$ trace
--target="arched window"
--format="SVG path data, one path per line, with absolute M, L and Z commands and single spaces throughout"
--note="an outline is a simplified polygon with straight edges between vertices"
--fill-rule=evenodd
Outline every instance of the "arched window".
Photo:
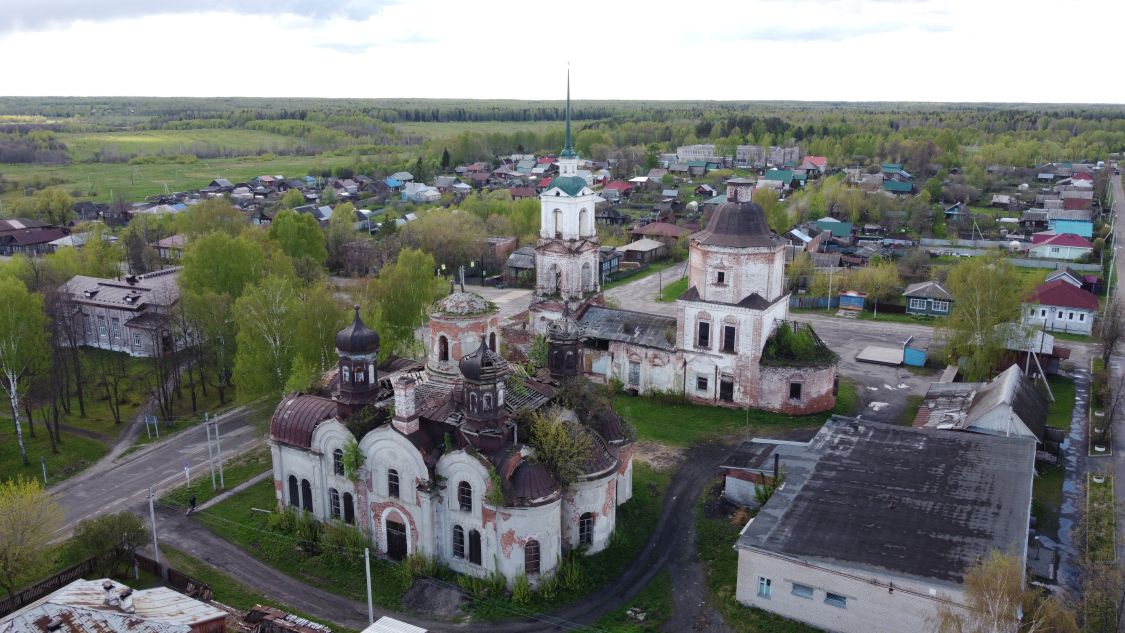
M 580 210 L 579 217 L 579 231 L 580 235 L 586 235 L 589 231 L 589 214 L 587 209 L 584 208 Z
M 576 365 L 575 354 L 571 351 L 567 351 L 565 355 L 565 369 L 574 369 Z
M 342 384 L 347 384 L 351 382 L 351 374 L 350 365 L 344 364 L 341 369 L 341 380 Z
M 342 449 L 336 448 L 333 452 L 333 471 L 336 476 L 344 476 L 343 453 Z
M 540 543 L 536 540 L 532 539 L 527 541 L 525 548 L 525 574 L 528 576 L 533 576 L 540 573 Z
M 387 474 L 388 488 L 388 497 L 397 498 L 400 496 L 400 484 L 398 471 L 394 469 L 390 469 Z
M 475 564 L 480 565 L 482 560 L 481 549 L 481 534 L 475 529 L 470 531 L 469 536 L 469 562 Z
M 449 361 L 449 348 L 448 339 L 442 334 L 438 339 L 438 357 L 439 361 Z
M 563 212 L 559 209 L 555 209 L 553 213 L 553 222 L 555 238 L 560 239 L 562 238 L 563 228 Z
M 487 412 L 492 410 L 492 395 L 489 393 L 484 393 L 482 396 L 482 410 Z
M 330 488 L 329 492 L 331 517 L 338 520 L 341 516 L 341 502 L 339 492 L 334 488 Z
M 496 336 L 495 332 L 489 333 L 489 341 L 488 346 L 491 351 L 496 352 Z
M 473 508 L 473 501 L 472 488 L 471 484 L 465 481 L 463 481 L 458 484 L 458 500 L 459 506 L 462 511 L 471 512 Z
M 294 475 L 290 475 L 288 479 L 289 498 L 288 501 L 289 505 L 293 507 L 300 508 L 300 496 L 298 480 Z
M 476 413 L 478 408 L 478 397 L 476 393 L 470 393 L 469 400 L 469 409 L 471 413 Z
M 594 517 L 593 513 L 588 512 L 581 515 L 579 521 L 579 546 L 588 546 L 592 544 L 593 540 Z
M 364 364 L 358 364 L 353 369 L 353 374 L 355 383 L 360 384 L 365 383 L 366 379 L 366 369 Z
M 465 558 L 465 536 L 463 528 L 458 525 L 453 526 L 452 541 L 452 552 L 454 557 L 461 559 Z
M 349 524 L 355 524 L 354 500 L 350 493 L 344 493 L 343 498 L 343 513 L 344 521 Z
M 302 509 L 307 512 L 313 513 L 313 501 L 311 483 L 306 479 L 302 479 L 301 483 Z

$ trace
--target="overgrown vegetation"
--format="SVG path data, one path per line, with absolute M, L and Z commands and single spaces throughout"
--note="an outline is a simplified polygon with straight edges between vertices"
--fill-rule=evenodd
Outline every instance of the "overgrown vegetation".
M 767 341 L 762 357 L 762 364 L 773 366 L 826 366 L 838 361 L 838 356 L 819 340 L 809 325 L 804 325 L 795 329 L 787 322 L 781 322 Z

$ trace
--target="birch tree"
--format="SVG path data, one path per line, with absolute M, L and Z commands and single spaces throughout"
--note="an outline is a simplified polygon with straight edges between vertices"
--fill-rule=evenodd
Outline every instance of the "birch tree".
M 283 396 L 293 361 L 300 310 L 298 296 L 293 280 L 283 277 L 268 277 L 259 285 L 249 289 L 235 304 L 234 315 L 238 330 L 234 377 L 240 399 L 250 399 L 260 396 Z
M 56 501 L 34 480 L 14 479 L 0 482 L 0 585 L 10 597 L 14 590 L 24 583 L 33 580 L 48 569 L 53 561 L 50 542 L 62 522 L 62 512 Z
M 947 287 L 953 299 L 952 310 L 943 327 L 950 362 L 956 364 L 960 358 L 965 358 L 964 370 L 967 380 L 979 380 L 988 378 L 996 362 L 1004 352 L 1008 329 L 997 326 L 1020 321 L 1023 300 L 1029 289 L 1013 266 L 1000 256 L 968 258 L 953 267 L 947 280 Z
M 20 416 L 21 399 L 26 392 L 30 377 L 45 367 L 49 358 L 48 337 L 48 320 L 43 310 L 42 298 L 29 292 L 20 281 L 10 278 L 0 278 L 0 385 L 7 394 L 23 465 L 29 465 Z

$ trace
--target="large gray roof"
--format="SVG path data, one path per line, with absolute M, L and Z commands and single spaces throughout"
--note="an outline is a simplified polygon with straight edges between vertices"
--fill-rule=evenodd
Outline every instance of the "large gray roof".
M 965 569 L 994 549 L 1021 555 L 1026 545 L 1036 442 L 1029 438 L 1005 438 L 969 433 L 942 433 L 834 416 L 822 427 L 803 454 L 781 456 L 785 485 L 778 489 L 738 540 L 737 548 L 765 551 L 810 562 L 819 562 L 879 577 L 883 574 L 951 585 L 961 582 Z
M 590 305 L 579 321 L 584 329 L 585 335 L 591 338 L 624 342 L 671 351 L 675 349 L 676 318 Z

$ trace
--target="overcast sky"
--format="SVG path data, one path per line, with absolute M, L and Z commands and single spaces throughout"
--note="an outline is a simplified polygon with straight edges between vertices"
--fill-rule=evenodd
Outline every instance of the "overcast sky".
M 1125 103 L 1125 82 L 1119 45 L 1125 25 L 1125 1 L 1049 2 L 1045 0 L 681 0 L 566 2 L 423 0 L 0 0 L 0 95 L 34 95 L 414 97 L 561 99 L 567 63 L 571 63 L 575 99 L 634 99 L 986 101 Z

